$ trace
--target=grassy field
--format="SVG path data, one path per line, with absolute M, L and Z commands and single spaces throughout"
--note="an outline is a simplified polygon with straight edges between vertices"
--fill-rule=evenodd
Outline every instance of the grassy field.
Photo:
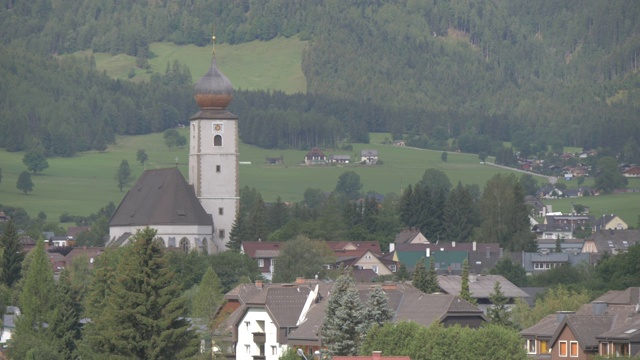
M 364 191 L 374 191 L 385 194 L 391 192 L 400 193 L 402 189 L 419 181 L 427 168 L 435 168 L 444 171 L 455 185 L 459 180 L 464 184 L 477 184 L 483 187 L 487 180 L 497 173 L 510 172 L 479 163 L 477 155 L 453 153 L 448 153 L 448 162 L 444 163 L 439 159 L 441 152 L 391 146 L 381 144 L 386 134 L 372 134 L 370 145 L 355 144 L 352 152 L 325 150 L 326 154 L 350 154 L 353 160 L 362 149 L 369 148 L 378 150 L 384 165 L 372 166 L 353 165 L 337 166 L 301 166 L 305 151 L 283 150 L 267 150 L 244 144 L 240 144 L 240 161 L 252 163 L 240 165 L 240 185 L 258 188 L 266 201 L 273 201 L 279 196 L 286 201 L 300 201 L 306 188 L 319 188 L 328 192 L 334 188 L 339 176 L 345 171 L 352 170 L 360 175 Z M 118 205 L 124 194 L 117 189 L 114 175 L 121 161 L 125 158 L 129 163 L 136 180 L 145 169 L 136 162 L 135 156 L 137 149 L 144 149 L 149 155 L 149 168 L 159 168 L 175 166 L 177 156 L 179 169 L 187 175 L 187 148 L 170 150 L 163 144 L 162 133 L 140 136 L 122 137 L 105 152 L 87 152 L 72 158 L 59 158 L 49 159 L 50 168 L 45 170 L 43 174 L 33 176 L 34 192 L 25 195 L 15 188 L 18 174 L 27 168 L 21 162 L 23 153 L 0 152 L 0 165 L 3 175 L 0 187 L 0 204 L 24 207 L 32 217 L 43 210 L 50 219 L 57 219 L 64 212 L 76 215 L 88 215 L 111 201 Z M 592 213 L 599 215 L 605 212 L 614 212 L 634 226 L 640 211 L 640 193 L 548 201 L 556 211 L 569 211 L 571 201 L 591 207 Z M 275 157 L 284 155 L 285 165 L 269 165 L 265 163 L 265 157 Z M 640 178 L 629 185 L 640 188 Z
M 294 38 L 279 38 L 266 42 L 255 41 L 236 45 L 220 44 L 216 46 L 216 58 L 218 67 L 231 81 L 235 89 L 275 89 L 284 91 L 288 93 L 306 92 L 306 80 L 301 69 L 302 52 L 307 43 Z M 191 72 L 194 82 L 206 73 L 211 63 L 211 46 L 199 47 L 192 45 L 179 46 L 172 43 L 155 43 L 150 45 L 150 49 L 154 56 L 149 61 L 151 68 L 147 70 L 135 68 L 135 58 L 124 54 L 113 55 L 105 53 L 94 53 L 97 69 L 106 71 L 108 75 L 114 78 L 127 79 L 129 71 L 134 68 L 137 75 L 130 80 L 135 81 L 147 81 L 153 72 L 164 73 L 167 63 L 178 61 L 188 66 Z M 88 56 L 91 51 L 82 51 L 73 54 L 79 56 Z

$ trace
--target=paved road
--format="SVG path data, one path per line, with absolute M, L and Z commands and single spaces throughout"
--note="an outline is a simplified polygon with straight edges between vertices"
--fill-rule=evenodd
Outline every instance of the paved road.
M 556 177 L 551 176 L 547 176 L 532 172 L 520 169 L 510 167 L 493 163 L 487 162 L 484 163 L 487 165 L 489 165 L 513 171 L 529 174 L 535 176 L 546 178 L 549 182 L 549 183 L 554 184 L 557 182 L 558 178 Z

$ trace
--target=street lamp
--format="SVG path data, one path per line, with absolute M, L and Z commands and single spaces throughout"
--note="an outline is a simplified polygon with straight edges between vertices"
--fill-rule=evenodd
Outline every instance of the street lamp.
M 308 359 L 305 355 L 303 350 L 300 348 L 297 349 L 297 353 L 300 357 L 301 355 L 305 360 L 309 360 Z

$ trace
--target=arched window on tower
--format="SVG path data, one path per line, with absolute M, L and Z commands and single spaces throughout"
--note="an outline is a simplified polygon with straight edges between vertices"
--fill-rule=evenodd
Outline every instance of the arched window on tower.
M 189 240 L 185 237 L 183 237 L 180 241 L 180 243 L 179 244 L 181 249 L 185 252 L 189 252 L 189 246 L 190 248 Z
M 215 135 L 214 138 L 214 146 L 222 146 L 222 136 L 220 135 Z

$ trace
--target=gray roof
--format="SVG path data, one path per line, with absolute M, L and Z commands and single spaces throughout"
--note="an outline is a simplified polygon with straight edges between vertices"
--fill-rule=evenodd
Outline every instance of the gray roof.
M 129 190 L 111 218 L 109 224 L 111 226 L 142 226 L 165 225 L 198 225 L 213 226 L 212 216 L 206 213 L 196 196 L 192 186 L 188 184 L 177 168 L 146 170 L 133 187 Z
M 557 329 L 559 324 L 558 319 L 558 315 L 552 314 L 548 315 L 534 325 L 526 329 L 523 329 L 520 333 L 523 337 L 530 338 L 543 338 L 550 339 L 553 335 Z
M 378 151 L 373 149 L 365 149 L 361 151 L 361 156 L 378 156 Z
M 612 339 L 619 340 L 628 340 L 634 342 L 640 342 L 640 317 L 636 317 L 630 324 L 623 326 L 618 327 L 609 331 L 603 333 L 597 336 L 597 338 L 607 341 Z
M 3 315 L 3 324 L 4 328 L 15 328 L 15 319 L 17 315 L 8 314 L 4 314 L 6 315 Z
M 593 349 L 598 347 L 598 341 L 596 338 L 598 335 L 611 330 L 614 323 L 615 316 L 611 315 L 585 315 L 571 314 L 565 316 L 563 321 L 557 328 L 552 337 L 550 343 L 552 348 L 565 326 L 569 327 L 581 346 L 584 350 Z
M 473 298 L 489 298 L 494 291 L 495 282 L 500 282 L 501 290 L 507 298 L 525 298 L 530 296 L 501 275 L 476 275 L 474 281 L 472 276 L 470 275 L 469 288 Z M 460 293 L 462 276 L 458 275 L 438 275 L 439 287 L 445 292 L 449 294 L 456 295 Z
M 634 305 L 640 303 L 640 287 L 630 287 L 624 290 L 612 290 L 602 295 L 593 301 L 603 301 L 611 305 Z
M 640 230 L 603 230 L 595 233 L 589 238 L 594 241 L 598 253 L 602 253 L 607 252 L 611 253 L 624 252 L 631 246 L 640 243 Z
M 546 290 L 546 288 L 544 287 L 520 287 L 521 290 L 525 292 L 529 295 L 529 297 L 524 299 L 528 304 L 531 307 L 535 306 L 535 301 L 537 300 L 538 296 L 543 294 Z

